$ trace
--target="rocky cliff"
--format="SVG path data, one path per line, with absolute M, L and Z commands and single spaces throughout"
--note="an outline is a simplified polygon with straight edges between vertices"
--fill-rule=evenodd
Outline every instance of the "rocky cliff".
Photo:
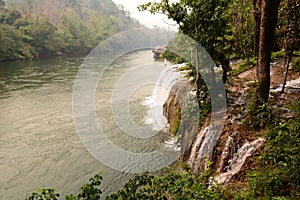
M 241 169 L 248 157 L 252 156 L 255 152 L 263 143 L 265 139 L 252 137 L 245 137 L 246 134 L 243 133 L 242 127 L 239 121 L 240 117 L 235 110 L 244 105 L 245 99 L 245 92 L 241 90 L 239 95 L 235 96 L 228 96 L 228 109 L 226 114 L 223 112 L 210 114 L 203 126 L 199 127 L 199 121 L 198 117 L 199 113 L 199 109 L 192 108 L 191 104 L 194 104 L 198 106 L 193 89 L 187 80 L 180 80 L 175 84 L 174 84 L 164 105 L 164 114 L 168 121 L 170 132 L 178 138 L 177 145 L 181 147 L 181 159 L 189 164 L 195 174 L 199 174 L 200 172 L 205 170 L 209 167 L 214 169 L 215 173 L 215 180 L 220 183 L 228 183 Z M 215 119 L 221 119 L 212 121 L 212 115 L 219 116 Z

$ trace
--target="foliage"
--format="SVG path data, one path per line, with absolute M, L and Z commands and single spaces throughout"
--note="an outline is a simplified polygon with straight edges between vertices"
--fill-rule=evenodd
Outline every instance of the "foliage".
M 38 191 L 32 193 L 30 197 L 29 197 L 24 200 L 57 200 L 60 195 L 59 194 L 55 194 L 54 190 L 52 189 L 42 189 Z
M 297 57 L 293 59 L 291 63 L 292 70 L 296 72 L 299 72 L 300 70 L 300 57 Z
M 33 48 L 26 41 L 30 39 L 30 37 L 25 35 L 19 30 L 12 26 L 4 24 L 0 24 L 0 41 L 1 45 L 0 52 L 0 62 L 2 61 L 15 60 L 13 59 L 24 60 L 31 60 L 34 58 L 35 54 Z
M 264 128 L 272 128 L 277 123 L 278 119 L 273 108 L 267 103 L 264 103 L 262 100 L 258 99 L 258 98 L 254 92 L 250 90 L 247 95 L 248 101 L 244 108 L 246 116 L 244 120 L 244 124 L 255 130 L 261 129 Z M 256 87 L 255 85 L 254 88 Z
M 299 18 L 300 6 L 299 1 L 295 0 L 292 1 L 288 0 L 282 0 L 279 10 L 279 17 L 277 29 L 278 31 L 278 35 L 280 35 L 282 39 L 278 41 L 280 41 L 280 45 L 282 49 L 283 49 L 287 57 L 292 56 L 293 52 L 300 49 L 300 25 Z
M 223 81 L 226 82 L 227 72 L 229 65 L 229 57 L 226 45 L 229 42 L 226 37 L 229 33 L 228 18 L 225 14 L 228 8 L 229 1 L 223 0 L 219 0 L 209 1 L 205 0 L 191 1 L 182 0 L 175 2 L 165 1 L 158 2 L 150 2 L 139 7 L 140 10 L 149 10 L 152 14 L 160 12 L 168 16 L 168 18 L 173 19 L 179 26 L 179 30 L 186 35 L 203 46 L 213 59 L 221 65 L 223 69 Z M 195 67 L 197 72 L 196 77 L 196 83 L 198 80 L 198 68 L 211 68 L 210 71 L 214 70 L 212 66 L 203 66 L 196 62 Z M 198 49 L 197 45 L 195 43 L 195 49 Z M 197 92 L 199 92 L 199 88 L 197 88 Z
M 267 141 L 265 145 L 265 150 L 260 158 L 261 164 L 260 168 L 252 171 L 248 174 L 248 188 L 241 193 L 237 193 L 236 195 L 245 199 L 254 199 L 258 198 L 265 199 L 295 199 L 299 198 L 300 192 L 300 148 L 299 144 L 300 140 L 300 117 L 287 121 L 283 121 L 266 133 L 266 137 Z
M 233 76 L 239 75 L 239 74 L 244 72 L 250 69 L 251 68 L 256 66 L 256 62 L 255 58 L 249 58 L 251 59 L 244 60 L 240 62 L 237 64 L 237 68 L 235 70 L 231 71 L 231 75 L 235 75 Z
M 226 36 L 229 42 L 227 46 L 231 51 L 231 56 L 233 53 L 235 58 L 248 59 L 253 56 L 254 52 L 253 51 L 254 47 L 253 40 L 254 22 L 255 24 L 252 14 L 252 5 L 250 0 L 231 0 L 229 4 L 229 9 L 228 7 L 227 15 L 229 19 L 230 29 L 230 34 Z
M 96 200 L 100 199 L 100 194 L 101 196 L 102 192 L 99 188 L 100 184 L 101 186 L 102 178 L 102 173 L 97 173 L 93 177 L 89 179 L 89 183 L 84 185 L 81 187 L 81 191 L 77 196 L 71 195 L 66 196 L 66 200 Z
M 295 113 L 296 117 L 300 116 L 300 101 L 297 101 L 295 102 L 291 105 L 287 106 L 287 108 Z
M 121 31 L 141 26 L 137 22 L 129 17 L 124 10 L 120 10 L 111 0 L 99 1 L 101 0 L 89 0 L 85 1 L 71 0 L 50 1 L 44 0 L 34 1 L 36 0 L 28 0 L 24 1 L 18 0 L 12 0 L 7 2 L 8 7 L 5 9 L 0 1 L 0 40 L 1 44 L 0 57 L 0 61 L 27 60 L 37 59 L 37 57 L 59 55 L 71 55 L 84 54 L 88 53 L 91 49 L 109 36 L 117 33 Z
M 254 99 L 247 104 L 247 116 L 245 120 L 245 124 L 250 127 L 256 130 L 263 128 L 272 127 L 276 121 L 275 122 L 274 112 L 272 108 L 267 104 L 269 103 L 258 104 Z
M 176 64 L 180 64 L 184 62 L 184 59 L 182 57 L 178 56 L 174 53 L 167 49 L 163 54 L 163 56 L 162 57 L 167 59 L 169 61 Z
M 273 60 L 281 58 L 284 58 L 285 56 L 285 52 L 283 51 L 275 51 L 277 52 L 272 52 L 271 60 L 272 59 Z
M 67 200 L 100 200 L 100 196 L 102 192 L 99 187 L 101 185 L 102 177 L 101 172 L 95 174 L 94 177 L 90 178 L 88 183 L 82 186 L 81 185 L 81 190 L 79 194 L 75 196 L 76 195 L 68 195 L 64 198 Z M 42 189 L 35 192 L 34 192 L 28 197 L 24 200 L 57 200 L 60 195 L 54 193 L 56 192 L 52 189 Z
M 123 189 L 107 197 L 108 200 L 126 199 L 130 200 L 143 199 L 178 199 L 187 200 L 214 199 L 218 200 L 225 199 L 223 195 L 220 193 L 219 188 L 207 188 L 207 180 L 203 174 L 197 177 L 188 172 L 179 173 L 172 172 L 162 176 L 153 176 L 149 173 L 145 173 L 141 175 L 137 176 L 132 179 L 125 185 Z
M 176 134 L 178 131 L 180 127 L 180 120 L 181 122 L 180 111 L 181 113 L 180 109 L 176 109 L 175 111 L 175 115 L 174 118 L 175 118 L 172 124 L 172 127 L 170 127 L 170 130 L 173 135 L 177 135 Z

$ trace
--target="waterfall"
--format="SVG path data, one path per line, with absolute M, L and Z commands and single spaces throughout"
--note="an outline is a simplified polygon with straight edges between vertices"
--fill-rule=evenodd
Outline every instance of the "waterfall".
M 148 97 L 146 97 L 144 102 L 142 103 L 145 105 L 149 107 L 149 109 L 145 120 L 147 124 L 151 125 L 153 130 L 159 131 L 160 130 L 164 129 L 167 123 L 167 121 L 164 115 L 163 114 L 163 105 L 166 101 L 167 99 L 172 86 L 182 77 L 180 73 L 176 70 L 177 65 L 176 65 L 165 68 L 162 72 L 161 72 L 156 84 L 155 85 L 153 91 L 152 96 Z
M 213 152 L 213 150 L 221 134 L 220 127 L 220 125 L 216 124 L 211 124 L 203 127 L 199 133 L 197 134 L 193 144 L 191 150 L 190 156 L 188 160 L 188 164 L 192 167 L 194 173 L 197 174 L 201 171 L 204 171 L 207 167 L 206 162 L 211 160 Z
M 238 150 L 228 162 L 228 166 L 225 168 L 225 172 L 219 174 L 215 179 L 217 182 L 221 184 L 228 183 L 234 175 L 238 173 L 241 169 L 247 158 L 253 154 L 265 141 L 265 139 L 264 138 L 260 138 L 251 142 L 247 142 L 239 149 Z M 228 150 L 230 145 L 232 142 L 233 137 L 229 137 L 226 143 L 225 147 L 223 151 L 224 154 L 227 154 L 226 150 Z M 219 167 L 218 171 L 220 172 L 221 170 L 224 166 L 224 160 L 226 156 L 225 157 L 222 153 L 222 160 Z

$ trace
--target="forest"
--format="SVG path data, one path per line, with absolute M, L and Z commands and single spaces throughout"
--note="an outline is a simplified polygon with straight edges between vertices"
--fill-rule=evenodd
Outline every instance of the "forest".
M 222 185 L 212 178 L 218 175 L 219 158 L 222 153 L 221 148 L 225 146 L 226 141 L 221 136 L 214 151 L 216 155 L 210 160 L 206 160 L 205 169 L 195 174 L 194 166 L 188 165 L 184 157 L 159 173 L 146 172 L 133 178 L 118 191 L 109 195 L 106 199 L 211 199 L 281 199 L 300 199 L 300 98 L 300 89 L 293 86 L 285 87 L 289 80 L 300 78 L 300 0 L 184 0 L 176 1 L 162 0 L 158 2 L 150 2 L 139 6 L 139 10 L 165 14 L 179 26 L 178 41 L 183 33 L 198 43 L 195 47 L 196 53 L 202 45 L 222 70 L 220 82 L 225 83 L 228 111 L 223 135 L 232 134 L 238 129 L 239 133 L 236 139 L 240 146 L 249 141 L 253 141 L 258 138 L 263 138 L 264 144 L 256 150 L 252 157 L 248 158 L 244 167 L 240 172 L 232 176 L 230 182 Z M 12 1 L 6 2 L 1 1 L 0 34 L 1 45 L 0 61 L 19 60 L 33 60 L 46 55 L 86 53 L 99 42 L 114 33 L 140 26 L 138 22 L 130 18 L 127 12 L 106 1 L 100 0 L 90 0 L 86 1 L 68 0 L 42 1 L 26 0 L 22 3 L 22 12 L 14 6 L 16 2 Z M 205 84 L 199 73 L 199 68 L 188 65 L 195 89 L 201 110 L 199 114 L 199 130 L 210 115 L 211 97 Z M 102 174 L 98 173 L 81 187 L 79 193 L 68 195 L 64 198 L 68 200 L 91 199 L 100 199 L 102 195 L 101 186 Z M 26 200 L 43 199 L 57 199 L 61 196 L 52 189 L 41 189 L 32 193 Z M 166 51 L 164 57 L 175 63 L 186 62 L 170 51 Z M 243 102 L 238 104 L 239 97 L 243 97 Z M 229 121 L 235 116 L 236 124 Z M 9 9 L 4 5 L 10 3 Z M 270 89 L 278 87 L 279 91 Z M 57 10 L 58 14 L 52 12 Z
M 87 53 L 102 41 L 113 35 L 122 31 L 134 28 L 141 26 L 137 20 L 130 18 L 130 13 L 119 7 L 109 0 L 90 0 L 86 1 L 74 0 L 57 0 L 53 1 L 41 0 L 8 0 L 6 1 L 0 0 L 0 42 L 1 46 L 0 53 L 0 62 L 7 61 L 25 61 L 36 60 L 42 57 L 62 55 L 82 55 Z

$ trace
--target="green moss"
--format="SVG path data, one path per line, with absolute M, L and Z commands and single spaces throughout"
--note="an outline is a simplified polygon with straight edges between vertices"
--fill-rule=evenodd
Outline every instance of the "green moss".
M 178 132 L 180 125 L 180 120 L 176 120 L 171 128 L 171 133 L 174 135 L 176 135 L 177 131 Z

